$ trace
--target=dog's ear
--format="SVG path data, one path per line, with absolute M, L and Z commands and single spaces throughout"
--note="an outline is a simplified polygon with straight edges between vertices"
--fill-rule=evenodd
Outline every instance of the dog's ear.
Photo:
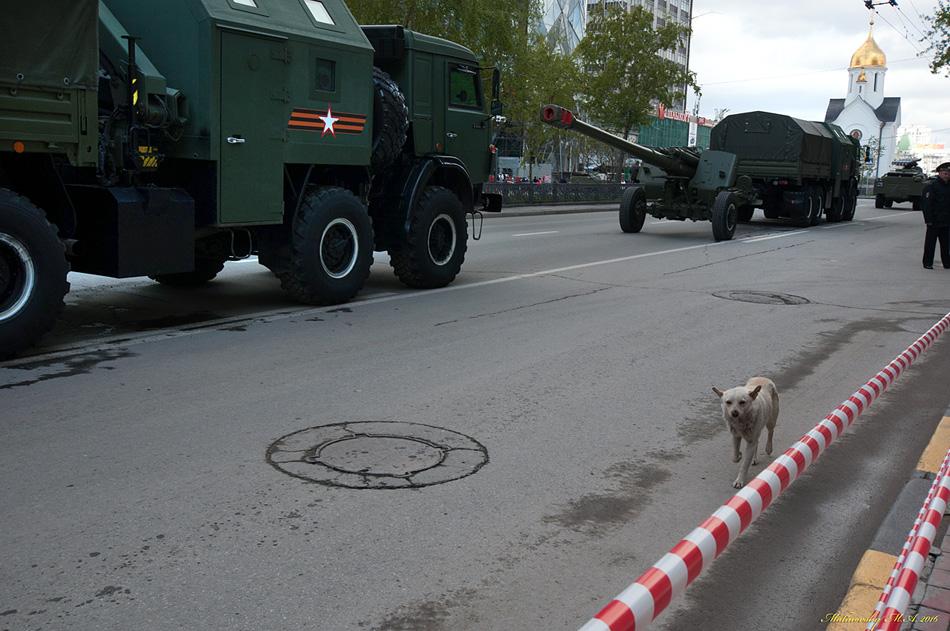
M 750 397 L 754 400 L 756 398 L 762 387 L 763 386 L 759 385 L 749 393 Z
M 724 392 L 718 389 L 717 387 L 713 386 L 712 389 L 720 398 L 723 396 Z

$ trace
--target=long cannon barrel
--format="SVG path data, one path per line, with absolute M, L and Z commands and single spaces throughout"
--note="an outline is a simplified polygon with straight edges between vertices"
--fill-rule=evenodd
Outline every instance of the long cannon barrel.
M 694 153 L 682 150 L 672 150 L 668 153 L 658 151 L 626 140 L 576 118 L 568 109 L 555 105 L 546 105 L 541 112 L 541 121 L 560 129 L 571 129 L 629 154 L 663 170 L 669 175 L 691 177 L 695 175 L 699 162 L 698 156 Z

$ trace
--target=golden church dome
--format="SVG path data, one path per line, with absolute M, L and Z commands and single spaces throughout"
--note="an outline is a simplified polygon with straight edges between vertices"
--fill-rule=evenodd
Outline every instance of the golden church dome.
M 850 68 L 865 67 L 882 67 L 886 66 L 886 56 L 882 50 L 873 39 L 873 21 L 872 21 L 867 40 L 863 43 L 853 55 L 850 64 Z

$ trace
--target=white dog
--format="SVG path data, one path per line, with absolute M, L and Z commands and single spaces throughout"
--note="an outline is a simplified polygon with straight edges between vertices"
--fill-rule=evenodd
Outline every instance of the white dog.
M 768 428 L 768 435 L 765 448 L 766 454 L 771 455 L 773 434 L 779 412 L 779 399 L 776 387 L 770 379 L 762 377 L 752 377 L 745 385 L 722 391 L 714 386 L 713 390 L 721 399 L 722 415 L 733 438 L 733 462 L 740 462 L 740 442 L 744 439 L 745 445 L 739 472 L 733 484 L 733 488 L 740 488 L 744 485 L 750 464 L 757 464 L 756 459 L 759 438 L 763 429 Z

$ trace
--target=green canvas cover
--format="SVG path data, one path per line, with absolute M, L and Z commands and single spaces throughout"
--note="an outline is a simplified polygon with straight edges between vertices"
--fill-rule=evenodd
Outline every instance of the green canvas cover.
M 0 14 L 0 82 L 62 88 L 74 85 L 96 87 L 98 78 L 98 26 L 97 22 L 98 0 L 2 0 Z
M 710 149 L 733 153 L 743 160 L 762 160 L 796 162 L 810 164 L 831 165 L 833 137 L 831 133 L 820 124 L 794 118 L 786 115 L 758 111 L 727 116 L 711 130 Z

